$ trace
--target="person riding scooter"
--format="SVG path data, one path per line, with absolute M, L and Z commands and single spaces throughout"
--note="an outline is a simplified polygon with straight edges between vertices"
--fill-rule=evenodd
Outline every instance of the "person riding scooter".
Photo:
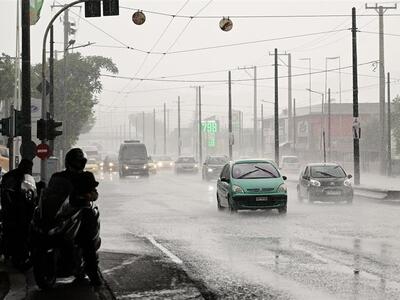
M 17 168 L 10 171 L 2 177 L 1 190 L 1 206 L 3 238 L 2 244 L 4 249 L 2 250 L 5 257 L 10 257 L 14 266 L 21 270 L 27 270 L 30 266 L 29 235 L 29 228 L 33 213 L 34 208 L 36 204 L 36 188 L 34 179 L 31 175 L 33 165 L 32 161 L 23 158 Z
M 75 199 L 82 197 L 82 190 L 89 189 L 92 195 L 96 194 L 96 199 L 88 198 L 88 202 L 93 201 L 97 199 L 97 192 L 93 183 L 86 179 L 92 176 L 95 183 L 93 173 L 83 171 L 87 161 L 83 152 L 80 148 L 73 148 L 66 153 L 65 162 L 66 170 L 53 174 L 50 179 L 48 187 L 44 192 L 41 205 L 42 208 L 41 213 L 42 222 L 47 223 L 48 229 L 57 222 L 56 217 L 61 207 L 68 197 L 73 207 Z M 81 213 L 81 222 L 76 241 L 82 249 L 82 254 L 85 265 L 85 271 L 89 278 L 92 285 L 101 285 L 102 281 L 98 267 L 98 256 L 97 251 L 100 246 L 98 211 L 93 209 L 83 209 Z

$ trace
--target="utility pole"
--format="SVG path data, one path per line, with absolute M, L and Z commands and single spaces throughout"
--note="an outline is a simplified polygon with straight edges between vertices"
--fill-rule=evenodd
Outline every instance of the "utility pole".
M 143 110 L 142 115 L 142 138 L 144 144 L 145 142 L 145 113 Z
M 393 6 L 384 6 L 376 4 L 373 6 L 368 6 L 366 3 L 365 8 L 368 9 L 374 9 L 378 13 L 379 17 L 379 104 L 380 102 L 379 120 L 380 124 L 379 129 L 379 133 L 381 140 L 379 152 L 380 162 L 380 171 L 382 175 L 386 173 L 385 170 L 387 166 L 386 159 L 386 138 L 385 129 L 386 125 L 385 118 L 385 77 L 384 54 L 384 13 L 389 9 L 397 9 L 397 3 Z
M 22 48 L 21 46 L 22 53 L 21 57 L 22 61 L 21 82 L 22 87 L 21 90 L 21 109 L 23 118 L 22 139 L 22 143 L 21 147 L 24 148 L 24 145 L 30 144 L 32 139 L 31 134 L 31 78 L 30 74 L 31 70 L 30 39 L 30 1 L 22 1 L 21 4 L 22 40 Z M 30 153 L 25 153 L 29 151 L 23 151 L 22 158 L 32 159 Z
M 293 137 L 292 136 L 292 87 L 292 70 L 291 55 L 292 54 L 284 52 L 286 53 L 278 53 L 278 56 L 287 56 L 288 60 L 287 66 L 288 68 L 288 132 L 287 136 L 288 138 L 288 142 L 291 142 Z
M 388 71 L 387 76 L 387 94 L 388 100 L 387 98 L 388 104 L 387 102 L 388 108 L 388 115 L 387 119 L 388 129 L 388 145 L 387 143 L 388 151 L 387 149 L 388 157 L 388 165 L 387 174 L 388 176 L 392 176 L 392 162 L 391 143 L 391 105 L 390 86 L 390 74 Z
M 254 149 L 256 155 L 257 153 L 258 146 L 257 137 L 257 68 L 258 67 L 254 66 L 254 94 L 253 113 L 253 119 L 254 117 L 253 126 L 254 145 Z
M 296 147 L 297 133 L 297 128 L 296 111 L 296 100 L 294 97 L 293 102 L 293 148 L 294 152 L 296 151 Z
M 194 123 L 193 130 L 194 128 L 193 141 L 194 151 L 196 159 L 198 158 L 198 131 L 198 123 L 199 125 L 198 118 L 198 88 L 199 87 L 195 86 L 195 110 Z
M 181 156 L 181 120 L 180 103 L 180 96 L 178 96 L 178 155 Z
M 260 136 L 261 140 L 260 139 L 261 145 L 261 157 L 265 156 L 264 155 L 264 113 L 263 104 L 261 104 L 261 132 Z
M 309 64 L 309 89 L 308 87 L 309 95 L 309 112 L 311 115 L 312 98 L 312 91 L 311 93 L 312 88 L 311 81 L 312 83 L 311 66 L 311 58 L 302 58 L 299 60 L 308 60 Z
M 154 107 L 153 112 L 153 154 L 156 154 L 156 111 Z
M 329 87 L 328 90 L 328 160 L 331 161 L 331 91 Z
M 167 154 L 166 135 L 166 125 L 167 127 L 166 122 L 166 103 L 164 102 L 163 119 L 164 123 L 163 136 L 163 154 L 165 155 Z
M 54 33 L 53 26 L 54 28 L 53 24 L 50 29 L 50 48 L 49 69 L 49 82 L 50 86 L 49 95 L 49 109 L 50 117 L 54 119 Z M 51 155 L 54 155 L 54 144 L 55 140 L 50 140 L 49 143 L 50 151 Z
M 357 54 L 357 38 L 356 33 L 357 35 L 356 16 L 356 10 L 353 6 L 352 11 L 352 61 L 353 67 L 352 65 L 353 73 L 353 124 L 357 124 L 359 116 L 358 105 L 358 77 Z M 353 148 L 354 170 L 354 184 L 359 186 L 360 182 L 360 160 L 359 137 L 357 134 L 357 128 L 353 127 Z
M 279 97 L 278 86 L 278 52 L 277 48 L 275 48 L 274 53 L 274 71 L 275 93 L 274 114 L 274 133 L 275 153 L 275 161 L 278 166 L 279 166 L 279 118 L 278 112 L 279 114 L 278 107 L 279 103 L 278 101 Z
M 201 86 L 198 86 L 198 106 L 199 104 L 198 111 L 198 126 L 199 144 L 199 164 L 202 164 L 202 115 L 201 96 Z
M 67 8 L 64 13 L 63 26 L 64 24 L 64 44 L 63 71 L 63 103 L 66 103 L 67 93 L 66 81 L 67 67 L 68 45 L 69 47 L 69 11 Z M 68 132 L 67 120 L 63 120 L 64 125 L 65 123 L 64 134 L 64 145 L 63 150 L 65 151 L 67 150 Z
M 233 156 L 233 147 L 234 139 L 233 141 L 232 123 L 232 104 L 231 85 L 231 71 L 228 71 L 228 118 L 229 144 L 229 159 L 232 160 Z

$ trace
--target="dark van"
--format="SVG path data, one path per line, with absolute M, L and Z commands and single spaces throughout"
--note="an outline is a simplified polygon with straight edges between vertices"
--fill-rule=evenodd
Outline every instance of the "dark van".
M 148 155 L 146 145 L 137 140 L 130 140 L 128 141 L 124 141 L 120 146 L 118 159 L 119 163 L 119 175 L 121 178 L 130 175 L 149 176 L 148 163 Z

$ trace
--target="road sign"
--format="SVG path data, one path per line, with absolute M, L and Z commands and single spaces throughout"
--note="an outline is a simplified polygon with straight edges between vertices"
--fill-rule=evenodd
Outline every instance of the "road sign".
M 22 143 L 20 147 L 20 152 L 23 158 L 25 158 L 31 160 L 36 156 L 36 144 L 32 141 L 27 141 L 29 142 Z
M 36 149 L 36 155 L 42 160 L 49 158 L 51 155 L 51 153 L 49 145 L 45 144 L 41 143 L 43 144 L 39 144 Z
M 46 83 L 46 95 L 48 95 L 50 90 L 50 84 L 46 79 L 45 83 L 46 81 L 45 85 Z M 40 83 L 36 88 L 39 93 L 42 93 L 42 82 L 40 82 Z

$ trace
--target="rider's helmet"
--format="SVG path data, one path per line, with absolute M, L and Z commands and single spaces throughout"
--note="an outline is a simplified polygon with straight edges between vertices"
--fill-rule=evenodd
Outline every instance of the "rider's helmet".
M 72 169 L 78 171 L 82 171 L 85 167 L 87 160 L 85 156 L 85 154 L 82 149 L 78 148 L 73 148 L 67 152 L 65 159 L 65 167 L 68 169 Z

